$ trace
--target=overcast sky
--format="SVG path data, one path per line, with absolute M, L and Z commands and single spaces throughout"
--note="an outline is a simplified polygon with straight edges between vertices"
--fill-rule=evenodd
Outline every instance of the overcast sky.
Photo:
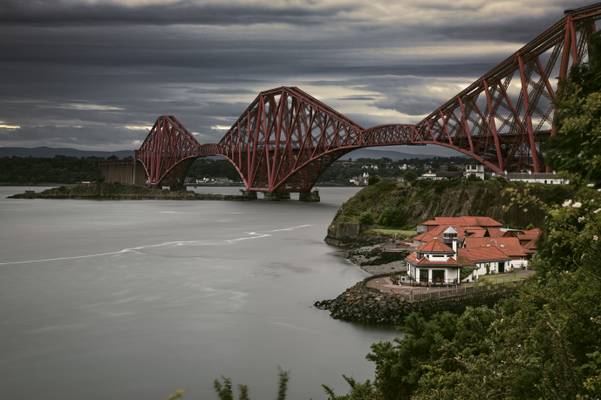
M 217 142 L 259 91 L 283 85 L 298 86 L 366 127 L 384 123 L 415 123 L 564 15 L 562 10 L 586 5 L 591 1 L 543 0 L 437 0 L 246 0 L 0 0 L 0 146 L 43 146 L 106 150 L 137 148 L 155 119 L 162 114 L 173 114 L 202 142 Z

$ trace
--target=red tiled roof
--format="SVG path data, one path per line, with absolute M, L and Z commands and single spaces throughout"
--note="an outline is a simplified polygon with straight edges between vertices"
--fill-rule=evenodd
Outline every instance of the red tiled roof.
M 487 229 L 480 227 L 460 227 L 448 225 L 440 225 L 436 226 L 430 230 L 422 233 L 418 235 L 413 238 L 414 241 L 419 241 L 425 243 L 429 242 L 436 239 L 442 239 L 444 231 L 448 228 L 451 227 L 456 230 L 458 240 L 462 242 L 465 237 L 484 237 Z
M 503 237 L 503 236 L 505 232 L 499 228 L 488 228 L 487 230 L 489 238 L 490 237 Z
M 427 253 L 454 253 L 453 249 L 448 246 L 441 241 L 434 239 L 423 245 L 417 249 L 417 251 Z
M 425 243 L 427 243 L 435 239 L 436 238 L 441 238 L 444 231 L 449 226 L 443 225 L 445 226 L 438 226 L 434 228 L 429 231 L 424 232 L 414 237 L 413 240 L 418 241 Z
M 417 259 L 417 256 L 415 252 L 413 252 L 404 259 L 413 265 L 418 267 L 435 266 L 458 267 L 462 266 L 454 259 L 449 257 L 446 261 L 440 260 L 429 260 L 423 256 L 421 259 Z
M 517 237 L 495 237 L 475 238 L 467 237 L 464 243 L 464 247 L 468 249 L 481 248 L 497 248 L 506 255 L 512 257 L 523 257 L 527 255 L 526 249 L 522 246 Z
M 496 247 L 492 246 L 491 247 L 473 248 L 462 248 L 458 250 L 459 259 L 462 260 L 470 261 L 473 263 L 481 262 L 500 261 L 505 261 L 510 259 L 508 255 L 507 255 Z
M 523 231 L 516 229 L 491 228 L 487 228 L 488 233 L 488 237 L 517 237 L 523 233 Z
M 535 241 L 539 238 L 541 234 L 541 230 L 538 228 L 534 228 L 529 230 L 524 230 L 522 233 L 517 236 L 520 241 L 530 241 L 535 240 Z
M 465 227 L 466 226 L 493 227 L 500 227 L 503 225 L 495 220 L 489 217 L 479 216 L 462 216 L 458 217 L 435 217 L 434 219 L 423 222 L 421 225 L 431 226 L 436 225 L 449 225 Z
M 468 227 L 464 228 L 464 237 L 484 237 L 486 233 L 486 229 L 485 229 L 481 227 Z
M 523 246 L 527 253 L 531 254 L 535 253 L 537 249 L 537 245 L 536 240 L 532 240 L 523 245 Z

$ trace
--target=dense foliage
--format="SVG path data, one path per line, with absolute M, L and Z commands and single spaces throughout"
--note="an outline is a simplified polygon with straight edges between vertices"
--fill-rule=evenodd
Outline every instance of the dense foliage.
M 465 164 L 470 162 L 470 159 L 463 157 L 434 157 L 425 159 L 408 159 L 395 161 L 388 158 L 374 159 L 367 159 L 363 158 L 352 160 L 340 160 L 335 162 L 319 177 L 318 184 L 325 184 L 348 185 L 351 178 L 361 175 L 366 172 L 371 176 L 377 176 L 383 178 L 403 178 L 408 181 L 413 181 L 421 174 L 429 170 L 456 171 L 462 171 Z
M 232 181 L 238 182 L 241 181 L 240 176 L 233 165 L 229 161 L 220 159 L 218 160 L 203 158 L 197 158 L 192 164 L 188 170 L 186 176 L 195 179 L 201 179 L 205 177 L 212 178 L 226 178 Z
M 56 156 L 51 158 L 15 157 L 4 157 L 0 158 L 0 183 L 17 184 L 60 183 L 75 183 L 81 181 L 97 181 L 101 179 L 101 175 L 99 165 L 101 158 L 93 157 L 80 158 L 76 157 Z
M 486 215 L 514 227 L 542 226 L 547 212 L 547 206 L 557 205 L 573 196 L 577 188 L 573 185 L 550 185 L 507 182 L 503 179 L 477 180 L 455 179 L 457 180 L 435 181 L 422 180 L 411 183 L 386 180 L 364 188 L 341 207 L 331 224 L 329 234 L 335 231 L 338 223 L 360 223 L 366 228 L 376 225 L 382 227 L 413 229 L 419 222 L 441 215 Z
M 99 164 L 104 158 L 92 157 L 78 157 L 56 156 L 52 158 L 20 157 L 0 157 L 0 183 L 9 184 L 65 183 L 71 184 L 83 181 L 103 181 Z M 187 176 L 194 179 L 207 177 L 214 178 L 227 178 L 236 182 L 240 181 L 240 176 L 232 164 L 225 160 L 201 159 L 194 160 L 187 173 Z
M 564 94 L 558 102 L 556 116 L 557 135 L 546 145 L 545 155 L 555 169 L 565 171 L 577 175 L 582 175 L 583 179 L 601 181 L 601 73 L 601 42 L 598 35 L 589 44 L 590 56 L 590 63 L 574 67 L 568 79 L 560 88 L 560 93 Z
M 575 199 L 552 209 L 545 227 L 546 236 L 535 264 L 537 278 L 526 284 L 517 297 L 508 299 L 493 308 L 484 307 L 470 308 L 461 314 L 441 313 L 430 319 L 414 314 L 405 320 L 402 330 L 406 336 L 395 341 L 375 344 L 368 358 L 376 364 L 376 379 L 370 390 L 359 398 L 353 389 L 349 395 L 331 398 L 340 399 L 374 399 L 389 400 L 412 399 L 543 399 L 598 398 L 601 394 L 601 305 L 598 300 L 601 295 L 601 198 L 590 190 L 583 190 Z
M 104 158 L 94 157 L 82 157 L 56 156 L 52 158 L 20 157 L 0 157 L 0 183 L 11 184 L 60 183 L 70 184 L 82 181 L 98 181 L 102 180 L 99 164 Z M 402 177 L 409 181 L 414 181 L 416 177 L 428 168 L 448 170 L 460 170 L 468 159 L 460 157 L 445 158 L 417 159 L 395 161 L 385 158 L 376 160 L 372 159 L 344 160 L 334 162 L 319 179 L 318 184 L 348 185 L 351 178 L 367 171 L 370 175 L 370 183 L 376 183 L 382 177 L 397 178 Z M 236 169 L 229 161 L 223 159 L 199 158 L 192 163 L 185 176 L 192 179 L 214 178 L 225 178 L 235 182 L 240 182 L 241 178 Z M 401 170 L 400 166 L 407 164 L 407 170 Z

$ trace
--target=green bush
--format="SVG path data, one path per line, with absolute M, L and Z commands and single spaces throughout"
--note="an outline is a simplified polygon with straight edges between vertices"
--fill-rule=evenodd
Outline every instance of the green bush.
M 367 211 L 363 211 L 359 217 L 359 223 L 362 225 L 367 225 L 365 226 L 373 225 L 375 221 L 374 222 L 374 218 L 371 212 Z
M 373 185 L 381 181 L 380 177 L 376 176 L 370 176 L 368 179 L 368 185 Z
M 383 226 L 392 227 L 403 227 L 407 222 L 407 218 L 408 214 L 405 210 L 400 207 L 388 207 L 381 213 L 378 219 L 378 224 Z

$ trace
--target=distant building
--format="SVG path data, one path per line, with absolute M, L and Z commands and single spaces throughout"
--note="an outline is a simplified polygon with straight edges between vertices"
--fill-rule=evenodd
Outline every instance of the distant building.
M 465 178 L 469 178 L 470 176 L 474 176 L 482 180 L 486 179 L 485 178 L 485 170 L 483 165 L 479 164 L 466 164 L 464 170 L 463 175 Z
M 548 172 L 537 173 L 533 173 L 531 170 L 526 172 L 507 172 L 503 175 L 499 175 L 510 181 L 515 182 L 520 182 L 535 183 L 559 185 L 568 184 L 570 183 L 570 181 L 558 175 L 554 172 L 546 173 Z
M 350 183 L 357 186 L 364 186 L 368 185 L 369 180 L 369 176 L 370 176 L 368 172 L 365 172 L 360 175 L 355 176 L 350 179 L 349 180 L 349 184 Z
M 435 173 L 432 172 L 432 170 L 428 170 L 428 172 L 424 173 L 419 177 L 416 179 L 421 180 L 431 180 L 435 181 L 444 180 L 448 178 L 440 176 Z

